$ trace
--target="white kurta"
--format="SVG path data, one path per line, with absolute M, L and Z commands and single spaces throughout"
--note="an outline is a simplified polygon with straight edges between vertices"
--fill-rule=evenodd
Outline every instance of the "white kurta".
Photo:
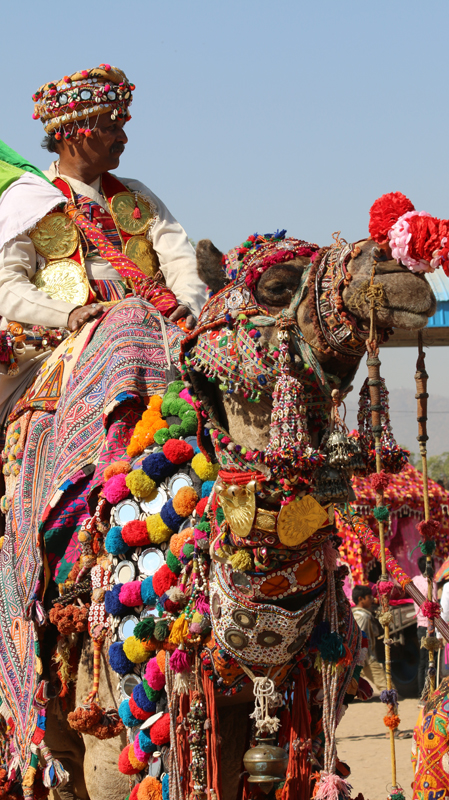
M 0 329 L 5 329 L 10 321 L 16 321 L 26 326 L 67 327 L 69 314 L 77 306 L 51 297 L 35 287 L 31 281 L 38 267 L 36 252 L 32 241 L 25 231 L 6 244 L 0 252 Z M 156 220 L 149 233 L 168 287 L 172 290 L 180 303 L 187 306 L 197 317 L 206 299 L 206 287 L 198 277 L 194 251 L 183 228 L 175 219 L 161 200 L 143 184 L 132 179 L 118 178 L 125 186 L 146 196 L 155 207 L 157 212 Z M 49 356 L 48 352 L 37 354 L 33 347 L 27 347 L 23 355 L 18 358 L 19 372 L 18 376 L 7 376 L 7 366 L 0 361 L 0 425 L 34 376 L 42 363 Z M 120 276 L 111 264 L 97 255 L 86 258 L 86 271 L 89 278 L 96 280 L 119 280 Z M 71 186 L 74 192 L 92 199 L 101 207 L 108 211 L 107 201 L 99 193 L 100 179 L 90 186 L 72 178 L 61 175 Z M 53 162 L 46 175 L 52 180 L 58 175 L 57 162 Z M 9 191 L 8 203 L 10 208 L 14 198 L 13 184 Z

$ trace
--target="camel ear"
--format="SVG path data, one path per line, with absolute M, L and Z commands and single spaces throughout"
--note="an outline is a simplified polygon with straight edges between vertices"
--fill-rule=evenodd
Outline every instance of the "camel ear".
M 228 282 L 222 267 L 222 254 L 209 239 L 203 239 L 198 242 L 196 247 L 197 269 L 200 279 L 211 289 L 214 294 L 223 288 Z

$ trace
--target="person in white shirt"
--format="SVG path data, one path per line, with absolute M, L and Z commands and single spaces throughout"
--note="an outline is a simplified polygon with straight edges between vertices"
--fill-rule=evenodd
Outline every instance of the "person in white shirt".
M 428 582 L 426 574 L 427 568 L 427 561 L 426 556 L 422 555 L 418 559 L 417 563 L 419 571 L 418 575 L 414 576 L 412 580 L 414 584 L 427 599 L 428 589 Z M 428 650 L 424 648 L 420 648 L 419 664 L 418 671 L 418 687 L 420 697 L 424 688 L 429 659 L 428 654 Z M 417 629 L 418 641 L 420 642 L 422 638 L 427 636 L 427 626 L 428 620 L 422 613 L 418 605 L 414 602 L 414 608 L 417 621 Z M 433 584 L 432 601 L 437 602 L 437 594 L 436 583 Z M 432 576 L 434 569 L 434 562 L 432 558 L 431 566 Z
M 56 186 L 47 188 L 43 180 L 28 181 L 25 198 L 23 182 L 17 181 L 0 197 L 0 330 L 5 331 L 12 321 L 27 327 L 65 328 L 73 332 L 105 310 L 97 301 L 119 300 L 130 289 L 117 270 L 81 232 L 79 248 L 64 262 L 80 259 L 90 290 L 84 304 L 62 292 L 43 290 L 36 279 L 50 262 L 54 265 L 54 253 L 43 257 L 29 228 L 30 218 L 35 223 L 48 215 L 47 194 L 54 189 L 54 207 L 62 209 L 69 192 L 73 201 L 94 226 L 102 230 L 110 244 L 132 259 L 134 254 L 145 254 L 148 270 L 139 255 L 138 266 L 148 276 L 155 262 L 166 285 L 176 297 L 179 305 L 168 317 L 173 322 L 186 317 L 186 328 L 192 328 L 206 298 L 206 288 L 197 275 L 195 254 L 184 230 L 157 196 L 140 181 L 109 175 L 117 168 L 128 139 L 125 131 L 133 89 L 123 72 L 109 65 L 80 72 L 41 87 L 35 95 L 35 118 L 41 118 L 46 132 L 45 147 L 59 157 L 45 174 Z M 26 346 L 17 358 L 18 370 L 12 375 L 0 361 L 0 425 L 48 356 L 48 352 L 36 353 L 33 347 Z M 127 217 L 112 207 L 118 196 L 135 211 Z M 113 188 L 106 192 L 106 178 Z M 145 212 L 149 218 L 145 229 Z

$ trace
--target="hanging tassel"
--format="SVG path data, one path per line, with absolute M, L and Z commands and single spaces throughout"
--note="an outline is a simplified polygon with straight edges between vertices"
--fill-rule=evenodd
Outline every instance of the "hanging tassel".
M 215 700 L 214 684 L 206 677 L 203 681 L 203 686 L 206 703 L 207 715 L 209 724 L 205 726 L 207 746 L 206 752 L 207 756 L 207 784 L 208 792 L 212 798 L 214 791 L 218 799 L 221 795 L 221 765 L 220 752 L 221 742 L 219 732 L 219 723 Z
M 137 220 L 142 218 L 141 217 L 141 213 L 137 200 L 137 193 L 135 196 L 135 207 L 132 213 L 133 218 Z
M 60 761 L 56 759 L 54 759 L 48 747 L 42 744 L 40 748 L 40 751 L 46 763 L 42 777 L 44 786 L 47 788 L 53 788 L 62 787 L 66 785 L 70 778 L 69 774 L 63 767 Z
M 350 797 L 350 795 L 352 788 L 346 780 L 333 773 L 329 774 L 322 772 L 321 774 L 320 781 L 314 794 L 314 800 L 344 800 Z
M 311 763 L 309 757 L 312 747 L 310 724 L 310 714 L 307 702 L 306 679 L 302 668 L 292 691 L 293 699 L 290 732 L 289 758 L 286 775 L 286 780 L 281 795 L 281 800 L 297 800 L 297 798 L 308 797 L 310 790 L 310 781 Z
M 93 665 L 94 681 L 92 690 L 87 697 L 85 701 L 85 705 L 89 704 L 96 696 L 98 693 L 100 677 L 102 641 L 101 639 L 94 639 L 94 652 Z

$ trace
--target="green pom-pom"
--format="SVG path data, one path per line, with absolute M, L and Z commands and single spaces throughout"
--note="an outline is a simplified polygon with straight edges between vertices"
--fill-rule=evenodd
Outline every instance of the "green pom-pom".
M 167 394 L 174 394 L 179 395 L 180 392 L 184 390 L 184 382 L 180 380 L 176 381 L 175 381 L 168 386 L 167 390 Z
M 196 434 L 198 426 L 198 421 L 195 413 L 192 415 L 184 415 L 181 425 L 182 435 L 187 436 Z
M 179 407 L 178 414 L 181 418 L 182 417 L 186 414 L 193 411 L 196 417 L 196 415 L 190 404 L 185 400 L 181 398 L 179 398 Z
M 164 641 L 168 637 L 169 631 L 169 626 L 167 620 L 158 620 L 155 625 L 154 632 L 154 637 L 159 641 Z
M 224 513 L 222 508 L 218 507 L 215 513 L 215 516 L 217 524 L 220 525 L 224 520 Z
M 150 702 L 156 702 L 160 699 L 163 690 L 156 690 L 150 687 L 147 680 L 144 678 L 142 682 L 143 684 L 144 690 L 147 697 Z
M 374 508 L 373 513 L 374 517 L 379 521 L 387 521 L 389 518 L 389 510 L 387 506 L 379 506 Z
M 210 523 L 206 522 L 200 522 L 197 527 L 198 527 L 199 530 L 203 532 L 210 533 L 211 528 L 210 527 Z
M 153 616 L 145 618 L 135 626 L 133 634 L 135 637 L 141 641 L 145 641 L 152 638 L 154 633 L 155 625 L 155 620 Z
M 181 572 L 182 567 L 181 563 L 175 555 L 168 549 L 166 556 L 166 563 L 170 570 L 177 575 Z
M 182 426 L 177 424 L 173 424 L 169 426 L 169 431 L 172 437 L 178 439 L 183 433 Z
M 419 546 L 422 554 L 426 556 L 432 556 L 434 553 L 436 548 L 436 544 L 434 540 L 429 539 L 429 540 L 419 540 Z
M 183 555 L 187 558 L 190 558 L 194 551 L 194 545 L 185 543 L 182 550 Z
M 333 632 L 323 636 L 318 646 L 320 654 L 323 660 L 332 663 L 337 663 L 345 654 L 345 649 L 343 639 L 338 633 Z
M 170 433 L 168 429 L 163 428 L 158 430 L 154 434 L 154 440 L 157 445 L 163 446 L 169 439 L 173 438 Z

